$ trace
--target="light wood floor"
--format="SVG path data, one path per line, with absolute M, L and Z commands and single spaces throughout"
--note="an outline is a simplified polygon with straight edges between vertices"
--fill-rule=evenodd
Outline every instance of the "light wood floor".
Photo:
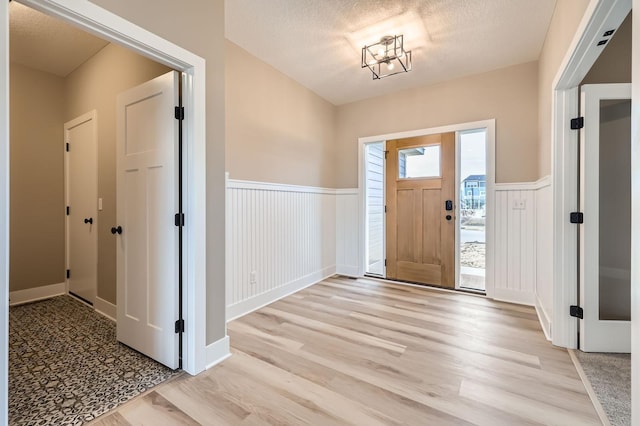
M 255 425 L 267 424 L 290 425 L 448 425 L 452 424 L 505 425 L 551 424 L 558 425 L 594 425 L 601 424 L 566 350 L 556 348 L 546 341 L 533 308 L 496 302 L 477 296 L 391 284 L 362 279 L 331 278 L 230 323 L 228 327 L 233 356 L 197 377 L 184 375 L 157 388 L 96 421 L 96 425 L 154 424 Z

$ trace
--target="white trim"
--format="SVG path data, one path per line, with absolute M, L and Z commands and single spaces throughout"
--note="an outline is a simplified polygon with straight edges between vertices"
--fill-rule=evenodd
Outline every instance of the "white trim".
M 551 179 L 552 178 L 548 175 L 534 182 L 510 183 L 496 183 L 495 187 L 495 191 L 535 191 L 552 185 Z
M 322 281 L 336 273 L 334 265 L 308 275 L 304 276 L 284 285 L 246 300 L 226 307 L 227 322 L 231 321 L 261 308 L 310 286 Z
M 229 336 L 226 336 L 211 344 L 206 347 L 206 369 L 209 369 L 216 365 L 220 363 L 231 356 L 230 347 L 230 341 Z
M 495 145 L 496 141 L 495 118 L 486 120 L 448 125 L 437 127 L 385 134 L 376 136 L 360 137 L 358 141 L 358 177 L 359 199 L 359 232 L 358 241 L 359 255 L 358 276 L 364 276 L 366 263 L 365 254 L 365 221 L 366 201 L 364 192 L 365 166 L 364 145 L 370 143 L 384 141 L 391 139 L 406 138 L 451 132 L 459 132 L 486 128 L 487 154 L 486 187 L 486 241 L 486 293 L 487 297 L 493 298 L 494 282 L 494 256 L 492 252 L 494 248 L 495 192 Z
M 358 195 L 359 193 L 358 188 L 342 188 L 340 189 L 336 189 L 334 190 L 336 195 Z
M 553 223 L 554 229 L 553 296 L 554 304 L 553 308 L 552 337 L 554 345 L 576 349 L 577 341 L 577 320 L 569 316 L 569 306 L 576 304 L 577 284 L 577 231 L 575 225 L 571 225 L 567 219 L 570 212 L 577 210 L 577 132 L 571 130 L 567 124 L 570 119 L 578 116 L 578 86 L 597 59 L 605 46 L 596 46 L 604 31 L 618 27 L 631 9 L 631 0 L 591 0 L 576 31 L 573 41 L 569 47 L 551 87 L 552 111 L 552 131 L 551 135 L 541 135 L 541 139 L 548 136 L 552 139 L 551 163 L 553 180 Z
M 116 318 L 117 316 L 117 309 L 116 305 L 106 300 L 96 296 L 94 304 L 94 310 L 98 313 L 106 317 L 115 322 L 117 322 Z
M 206 299 L 206 240 L 203 236 L 206 229 L 206 121 L 205 117 L 206 95 L 206 72 L 204 59 L 88 1 L 66 0 L 19 0 L 26 5 L 60 19 L 109 41 L 117 43 L 153 60 L 185 73 L 186 77 L 183 93 L 185 101 L 185 120 L 184 131 L 186 175 L 184 180 L 185 214 L 190 218 L 185 227 L 184 253 L 185 257 L 185 293 L 183 309 L 187 327 L 184 335 L 183 358 L 183 369 L 192 375 L 204 371 L 206 364 L 206 326 L 207 322 Z M 5 44 L 1 47 L 0 72 L 4 78 L 5 90 L 0 91 L 0 122 L 3 132 L 0 138 L 0 163 L 4 164 L 0 181 L 0 204 L 6 209 L 0 217 L 0 226 L 6 230 L 0 248 L 0 270 L 5 278 L 0 283 L 0 291 L 7 292 L 6 271 L 2 264 L 8 262 L 8 216 L 9 202 L 8 181 L 9 177 L 8 156 L 9 137 L 8 132 L 8 51 L 6 43 L 8 39 L 8 1 L 0 5 L 0 24 Z M 6 353 L 1 354 L 0 382 L 6 389 Z M 4 418 L 5 414 L 0 414 L 0 424 Z M 8 320 L 5 312 L 5 325 Z M 7 404 L 4 398 L 1 405 Z
M 547 340 L 550 341 L 552 340 L 552 336 L 551 319 L 544 308 L 538 296 L 536 294 L 535 299 L 535 307 L 538 318 L 542 329 L 544 333 Z
M 267 191 L 274 191 L 297 192 L 306 193 L 335 194 L 339 191 L 354 191 L 350 189 L 339 190 L 327 188 L 304 186 L 285 184 L 265 182 L 251 181 L 243 180 L 227 179 L 227 188 L 244 189 L 255 189 Z M 352 192 L 343 192 L 347 194 Z
M 632 49 L 632 139 L 631 168 L 632 172 L 631 181 L 632 220 L 631 239 L 632 243 L 631 252 L 631 313 L 632 321 L 631 332 L 632 348 L 631 361 L 632 365 L 631 392 L 633 396 L 631 401 L 632 423 L 637 426 L 640 422 L 640 369 L 640 320 L 640 262 L 640 151 L 637 147 L 640 147 L 640 48 L 640 22 L 639 15 L 636 11 L 632 18 L 632 45 L 636 47 Z M 633 0 L 633 7 L 637 12 L 640 8 L 640 0 Z
M 13 306 L 47 299 L 66 294 L 66 282 L 59 283 L 22 290 L 13 291 L 9 293 L 9 306 Z

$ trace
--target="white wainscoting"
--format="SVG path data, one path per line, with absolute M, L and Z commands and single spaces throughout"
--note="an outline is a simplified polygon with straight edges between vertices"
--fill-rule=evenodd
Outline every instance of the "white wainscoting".
M 353 277 L 357 277 L 359 273 L 359 261 L 360 257 L 359 248 L 359 199 L 357 189 L 338 189 L 336 192 L 336 273 Z
M 341 273 L 348 274 L 357 263 L 357 190 L 340 190 L 235 180 L 228 179 L 227 184 L 227 214 L 226 227 L 227 255 L 226 289 L 227 321 L 236 318 L 317 282 L 336 273 L 336 262 L 339 257 Z
M 536 287 L 538 272 L 540 268 L 537 262 L 538 253 L 537 244 L 538 237 L 537 230 L 539 210 L 537 205 L 539 200 L 538 191 L 544 190 L 550 186 L 549 179 L 546 178 L 534 183 L 502 184 L 495 184 L 495 260 L 494 299 L 534 306 L 536 302 Z
M 553 190 L 550 177 L 538 181 L 536 192 L 536 298 L 535 302 L 536 310 L 547 339 L 551 341 L 552 335 L 551 327 L 553 311 L 553 246 Z

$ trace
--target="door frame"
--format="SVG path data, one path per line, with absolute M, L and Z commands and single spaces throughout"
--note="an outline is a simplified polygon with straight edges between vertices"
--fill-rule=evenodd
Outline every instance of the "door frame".
M 365 145 L 370 143 L 384 141 L 386 150 L 386 140 L 406 138 L 442 133 L 456 132 L 456 148 L 458 152 L 459 137 L 458 133 L 462 131 L 487 128 L 486 144 L 487 156 L 486 204 L 487 208 L 486 219 L 486 293 L 491 299 L 494 295 L 494 262 L 493 247 L 494 243 L 495 193 L 495 118 L 473 122 L 461 123 L 429 128 L 364 137 L 358 138 L 358 200 L 359 210 L 358 219 L 359 223 L 358 230 L 358 276 L 364 276 L 366 268 L 366 219 L 366 203 L 365 188 L 366 182 Z M 458 165 L 456 159 L 456 190 L 459 186 Z M 456 225 L 456 247 L 459 247 L 459 227 Z M 456 201 L 456 216 L 459 216 L 459 205 Z M 458 273 L 458 260 L 456 256 L 456 277 Z
M 604 32 L 612 28 L 618 28 L 631 9 L 631 0 L 591 0 L 552 85 L 552 98 L 551 135 L 539 135 L 541 139 L 548 136 L 552 142 L 551 153 L 551 162 L 553 201 L 553 293 L 552 343 L 558 346 L 577 349 L 578 320 L 570 316 L 569 307 L 577 304 L 577 258 L 578 248 L 577 243 L 578 227 L 568 221 L 570 212 L 578 211 L 577 198 L 578 172 L 577 150 L 578 132 L 570 129 L 568 124 L 571 119 L 579 116 L 579 85 L 593 65 L 606 45 L 600 46 L 596 45 Z M 632 257 L 632 283 L 634 271 Z
M 67 132 L 71 128 L 88 121 L 92 121 L 93 129 L 93 141 L 96 146 L 95 167 L 96 184 L 98 181 L 98 153 L 97 110 L 92 110 L 69 121 L 64 124 L 63 146 L 64 158 L 64 190 L 65 206 L 70 206 L 70 193 L 69 189 L 70 179 L 69 173 L 70 173 L 69 155 L 65 148 L 67 141 Z M 67 213 L 65 216 L 65 266 L 68 271 L 70 268 L 70 217 Z M 65 275 L 65 292 L 69 295 L 69 277 Z M 97 277 L 98 265 L 96 260 L 95 268 L 96 276 L 96 284 L 94 298 L 97 299 Z M 98 252 L 99 243 L 97 230 L 95 236 L 96 255 Z M 96 231 L 98 228 L 98 214 L 94 219 Z M 96 186 L 96 193 L 99 191 Z M 93 306 L 95 309 L 95 299 Z M 98 203 L 97 198 L 94 202 Z M 98 210 L 96 205 L 96 211 Z
M 128 48 L 144 56 L 184 73 L 187 81 L 183 86 L 183 97 L 186 111 L 183 134 L 185 148 L 184 157 L 186 173 L 184 179 L 185 213 L 189 219 L 185 228 L 184 253 L 184 296 L 183 311 L 187 325 L 183 342 L 183 370 L 193 375 L 205 370 L 207 361 L 206 336 L 206 240 L 201 236 L 206 227 L 206 141 L 205 137 L 206 75 L 205 60 L 198 56 L 88 1 L 66 0 L 18 0 L 23 4 L 64 21 L 102 38 Z M 8 344 L 9 183 L 9 2 L 0 2 L 0 80 L 3 84 L 0 95 L 0 171 L 0 233 L 0 292 L 3 299 L 0 303 L 0 339 L 5 349 Z M 3 349 L 0 353 L 0 394 L 4 396 L 0 401 L 0 425 L 7 422 L 8 363 L 8 351 Z

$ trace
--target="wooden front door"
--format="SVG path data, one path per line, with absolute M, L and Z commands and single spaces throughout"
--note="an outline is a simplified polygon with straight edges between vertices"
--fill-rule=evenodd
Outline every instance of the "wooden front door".
M 455 133 L 445 133 L 425 136 L 387 141 L 386 176 L 387 242 L 386 252 L 387 264 L 387 278 L 451 288 L 455 288 L 455 211 L 454 207 L 455 191 Z

